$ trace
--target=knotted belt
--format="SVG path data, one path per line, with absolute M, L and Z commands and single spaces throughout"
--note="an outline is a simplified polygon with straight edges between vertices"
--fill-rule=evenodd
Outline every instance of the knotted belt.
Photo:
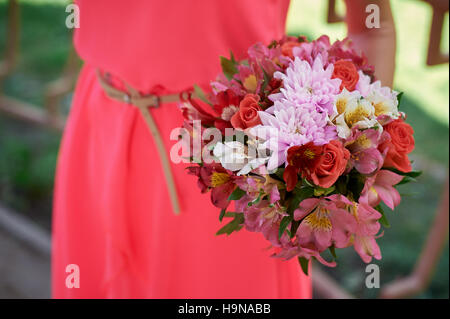
M 104 75 L 98 70 L 96 70 L 99 81 L 107 96 L 120 102 L 133 105 L 139 109 L 154 139 L 162 165 L 172 205 L 175 214 L 178 215 L 180 211 L 179 201 L 170 164 L 165 147 L 158 128 L 149 110 L 149 107 L 156 108 L 165 103 L 171 103 L 194 98 L 193 93 L 185 91 L 179 94 L 175 94 L 158 96 L 152 94 L 146 95 L 142 95 L 136 89 L 124 82 L 127 92 L 122 91 L 112 86 Z

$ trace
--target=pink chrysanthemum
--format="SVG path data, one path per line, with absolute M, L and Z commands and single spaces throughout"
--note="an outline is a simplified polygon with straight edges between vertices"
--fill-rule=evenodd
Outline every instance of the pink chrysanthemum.
M 336 138 L 337 138 L 335 126 L 330 124 L 329 115 L 335 113 L 333 102 L 339 91 L 340 79 L 331 79 L 333 68 L 332 64 L 324 69 L 319 55 L 314 62 L 313 67 L 307 62 L 297 58 L 286 71 L 286 75 L 277 71 L 274 76 L 282 80 L 284 87 L 279 94 L 274 94 L 268 97 L 274 101 L 274 105 L 265 111 L 258 112 L 262 123 L 251 130 L 252 134 L 266 140 L 265 146 L 273 152 L 266 168 L 272 170 L 285 163 L 287 150 L 292 146 L 305 144 L 312 141 L 317 145 L 323 145 Z
M 312 67 L 307 61 L 301 60 L 297 57 L 287 69 L 285 73 L 275 72 L 274 77 L 283 81 L 283 87 L 280 91 L 280 93 L 274 94 L 269 97 L 273 102 L 281 102 L 273 108 L 283 108 L 287 103 L 289 106 L 293 104 L 300 107 L 305 104 L 311 104 L 315 106 L 317 112 L 325 112 L 331 116 L 335 111 L 333 105 L 334 100 L 336 96 L 340 91 L 341 80 L 336 78 L 332 80 L 333 66 L 331 63 L 324 69 L 320 53 L 314 61 Z

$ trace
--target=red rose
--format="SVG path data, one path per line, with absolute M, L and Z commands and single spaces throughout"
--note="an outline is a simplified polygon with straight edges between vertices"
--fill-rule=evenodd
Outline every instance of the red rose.
M 262 123 L 261 122 L 257 111 L 262 111 L 262 110 L 258 103 L 260 98 L 258 95 L 252 94 L 247 94 L 244 98 L 240 103 L 239 107 L 239 111 L 234 114 L 231 119 L 231 123 L 234 128 L 246 129 L 257 125 Z
M 345 87 L 349 92 L 354 90 L 359 79 L 359 75 L 356 67 L 351 61 L 343 60 L 339 60 L 334 63 L 334 68 L 332 78 L 339 78 L 342 82 L 340 86 L 340 91 Z
M 281 45 L 281 53 L 285 56 L 289 56 L 287 57 L 293 58 L 293 48 L 296 47 L 300 46 L 300 43 L 293 41 L 287 41 Z
M 320 157 L 320 161 L 316 166 L 310 177 L 313 183 L 319 186 L 324 188 L 328 188 L 332 186 L 336 181 L 344 172 L 346 168 L 347 163 L 350 157 L 350 153 L 342 144 L 342 143 L 336 140 L 334 140 L 329 143 L 323 146 L 322 152 L 322 156 Z
M 383 167 L 393 167 L 403 172 L 409 172 L 412 170 L 408 155 L 414 149 L 415 143 L 413 136 L 414 131 L 412 127 L 401 119 L 396 120 L 391 122 L 384 127 L 384 131 L 388 133 L 391 138 L 379 145 L 379 148 L 382 153 L 386 153 L 385 161 Z

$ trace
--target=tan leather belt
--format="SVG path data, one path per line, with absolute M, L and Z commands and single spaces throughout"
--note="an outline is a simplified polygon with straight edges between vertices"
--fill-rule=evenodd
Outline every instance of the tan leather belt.
M 181 100 L 186 100 L 189 98 L 193 98 L 193 94 L 189 92 L 183 92 L 179 94 L 175 94 L 159 96 L 153 95 L 141 95 L 138 90 L 123 82 L 128 92 L 122 91 L 112 86 L 104 75 L 97 69 L 97 72 L 98 79 L 107 96 L 117 101 L 136 106 L 140 111 L 155 141 L 164 172 L 169 193 L 173 209 L 175 214 L 178 215 L 180 211 L 179 201 L 174 180 L 166 150 L 158 128 L 148 108 L 151 107 L 158 108 L 161 104 L 177 102 Z

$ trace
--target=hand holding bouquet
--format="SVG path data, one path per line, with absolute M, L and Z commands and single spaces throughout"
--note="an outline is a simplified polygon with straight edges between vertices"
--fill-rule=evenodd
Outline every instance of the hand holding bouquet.
M 382 233 L 380 224 L 388 225 L 380 202 L 393 210 L 400 202 L 401 198 L 395 187 L 411 180 L 420 173 L 412 171 L 408 155 L 414 148 L 413 128 L 405 122 L 407 116 L 398 110 L 402 94 L 381 85 L 373 76 L 374 71 L 363 55 L 356 52 L 348 39 L 330 44 L 328 37 L 322 36 L 311 43 L 303 37 L 286 37 L 269 45 L 257 44 L 249 48 L 247 58 L 238 62 L 232 53 L 230 59 L 221 57 L 223 73 L 211 84 L 212 93 L 206 95 L 196 86 L 196 92 L 202 101 L 188 99 L 181 106 L 184 116 L 189 145 L 195 145 L 196 137 L 201 137 L 201 150 L 189 158 L 198 164 L 189 168 L 190 174 L 196 175 L 202 192 L 210 191 L 213 204 L 222 210 L 219 219 L 232 218 L 217 234 L 230 234 L 243 228 L 253 232 L 261 232 L 274 248 L 273 256 L 286 259 L 298 257 L 305 272 L 309 260 L 313 257 L 327 266 L 335 266 L 335 260 L 327 260 L 320 255 L 328 249 L 335 258 L 335 248 L 353 247 L 365 262 L 382 258 L 376 240 Z M 230 204 L 234 200 L 234 209 Z

